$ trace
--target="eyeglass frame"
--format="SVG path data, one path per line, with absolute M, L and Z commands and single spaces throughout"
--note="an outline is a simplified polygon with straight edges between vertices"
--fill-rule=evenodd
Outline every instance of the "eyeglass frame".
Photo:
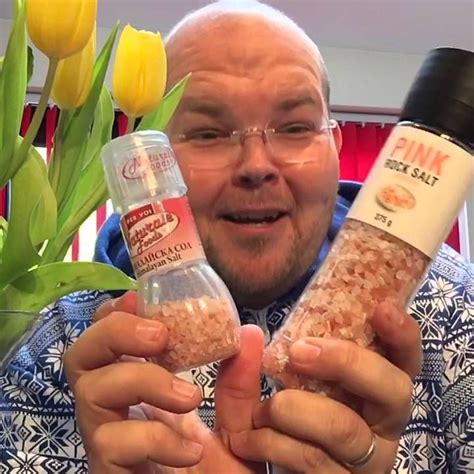
M 278 133 L 276 129 L 272 127 L 268 127 L 268 123 L 263 129 L 258 127 L 249 127 L 239 130 L 232 130 L 227 132 L 229 135 L 232 144 L 239 144 L 243 147 L 245 145 L 246 137 L 250 135 L 262 137 L 264 144 L 268 144 L 268 132 L 274 134 Z M 313 131 L 314 135 L 317 135 L 326 130 L 335 129 L 337 126 L 337 121 L 334 119 L 328 119 L 327 125 L 323 125 L 317 130 Z M 176 138 L 178 139 L 177 143 L 188 143 L 187 134 L 182 133 L 180 134 L 171 135 L 170 139 L 174 143 Z M 238 137 L 238 141 L 232 140 L 233 137 Z
M 268 133 L 271 132 L 274 136 L 277 132 L 276 128 L 271 128 L 267 125 L 264 129 L 257 127 L 249 127 L 239 130 L 235 130 L 227 131 L 225 138 L 229 138 L 229 145 L 239 145 L 243 148 L 246 140 L 248 136 L 260 136 L 265 146 L 273 141 L 268 139 Z M 337 128 L 338 122 L 334 119 L 328 119 L 327 122 L 318 129 L 312 131 L 314 137 L 316 137 L 326 130 L 331 130 Z M 169 137 L 172 144 L 176 143 L 179 144 L 189 144 L 191 140 L 187 139 L 187 134 L 182 133 L 180 134 L 173 134 Z M 195 145 L 196 147 L 205 149 L 207 145 Z M 292 164 L 292 162 L 287 160 L 281 160 L 285 163 Z M 307 162 L 298 160 L 293 163 L 302 163 Z M 208 148 L 212 148 L 211 144 Z M 278 159 L 276 156 L 274 158 Z

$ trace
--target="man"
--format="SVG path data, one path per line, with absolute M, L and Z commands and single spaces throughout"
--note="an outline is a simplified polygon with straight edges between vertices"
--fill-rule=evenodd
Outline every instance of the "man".
M 410 310 L 424 326 L 427 360 L 415 384 L 415 405 L 410 413 L 411 382 L 421 366 L 420 335 L 415 319 L 385 303 L 375 310 L 374 327 L 387 352 L 387 359 L 348 342 L 310 339 L 293 344 L 290 361 L 299 373 L 337 382 L 361 399 L 362 408 L 358 413 L 335 401 L 303 391 L 283 390 L 261 403 L 260 364 L 264 338 L 278 328 L 324 256 L 356 191 L 353 186 L 341 185 L 338 198 L 338 154 L 341 144 L 340 130 L 329 121 L 329 85 L 324 65 L 315 45 L 295 24 L 279 13 L 254 2 L 224 2 L 196 11 L 173 30 L 167 42 L 170 87 L 189 71 L 194 72 L 181 105 L 168 130 L 188 186 L 190 202 L 209 262 L 222 276 L 239 306 L 242 322 L 258 324 L 243 327 L 241 353 L 225 363 L 193 370 L 187 381 L 179 379 L 158 366 L 133 359 L 157 355 L 166 344 L 167 332 L 159 323 L 135 317 L 135 295 L 129 293 L 113 301 L 98 293 L 82 293 L 60 301 L 29 348 L 21 352 L 2 380 L 2 391 L 10 412 L 2 440 L 2 460 L 9 471 L 24 465 L 40 471 L 79 472 L 86 469 L 84 445 L 90 472 L 160 472 L 235 473 L 264 472 L 267 462 L 275 472 L 339 473 L 426 472 L 470 472 L 469 444 L 474 440 L 467 421 L 473 409 L 469 400 L 454 400 L 468 390 L 472 370 L 467 362 L 444 368 L 441 359 L 463 347 L 467 359 L 468 328 L 460 326 L 450 335 L 450 328 L 472 312 L 472 291 L 462 288 L 473 273 L 453 251 L 444 250 Z M 98 239 L 98 258 L 130 270 L 115 216 L 108 223 Z M 267 128 L 290 134 L 311 134 L 311 145 L 300 150 L 278 142 Z M 82 444 L 61 362 L 66 346 L 65 370 L 76 401 L 76 416 L 82 438 Z M 458 286 L 440 288 L 448 271 Z M 209 430 L 191 411 L 199 406 L 201 418 L 216 430 Z M 229 131 L 240 130 L 237 141 L 231 142 Z M 94 315 L 96 322 L 79 337 Z M 268 396 L 271 391 L 264 380 L 263 393 Z

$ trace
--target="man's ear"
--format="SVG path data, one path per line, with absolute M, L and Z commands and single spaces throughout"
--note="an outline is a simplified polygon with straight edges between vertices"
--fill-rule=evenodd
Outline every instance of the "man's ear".
M 336 148 L 338 153 L 339 154 L 341 150 L 343 142 L 342 136 L 342 132 L 339 125 L 337 121 L 334 121 L 335 125 L 331 130 Z

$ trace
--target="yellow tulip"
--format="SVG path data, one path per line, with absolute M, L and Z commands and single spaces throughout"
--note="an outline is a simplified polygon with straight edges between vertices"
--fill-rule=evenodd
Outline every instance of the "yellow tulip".
M 71 56 L 60 61 L 56 73 L 52 90 L 52 100 L 62 109 L 72 109 L 81 106 L 87 98 L 91 87 L 95 57 L 96 43 L 96 34 L 95 27 L 86 46 L 79 52 Z
M 35 46 L 51 59 L 63 59 L 77 53 L 85 47 L 92 33 L 96 19 L 97 11 L 97 0 L 27 0 L 26 7 L 28 33 Z
M 121 110 L 129 117 L 134 118 L 146 115 L 157 107 L 164 94 L 166 82 L 167 68 L 165 48 L 160 35 L 145 31 L 138 31 L 128 24 L 122 32 L 117 49 L 114 66 L 112 81 L 113 96 Z

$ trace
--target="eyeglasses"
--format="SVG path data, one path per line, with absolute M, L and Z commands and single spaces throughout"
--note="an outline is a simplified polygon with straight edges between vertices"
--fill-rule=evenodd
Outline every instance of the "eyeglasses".
M 241 130 L 234 130 L 230 131 L 221 129 L 207 128 L 200 129 L 187 133 L 171 135 L 170 139 L 179 155 L 180 161 L 192 168 L 213 169 L 229 166 L 236 163 L 241 155 L 241 151 L 249 137 L 260 137 L 275 163 L 282 165 L 291 164 L 299 164 L 316 161 L 324 150 L 318 149 L 324 145 L 328 145 L 329 130 L 337 127 L 337 121 L 328 119 L 321 125 L 317 126 L 313 123 L 302 123 L 298 122 L 286 124 L 279 128 L 271 128 L 267 126 L 263 129 L 252 127 Z

